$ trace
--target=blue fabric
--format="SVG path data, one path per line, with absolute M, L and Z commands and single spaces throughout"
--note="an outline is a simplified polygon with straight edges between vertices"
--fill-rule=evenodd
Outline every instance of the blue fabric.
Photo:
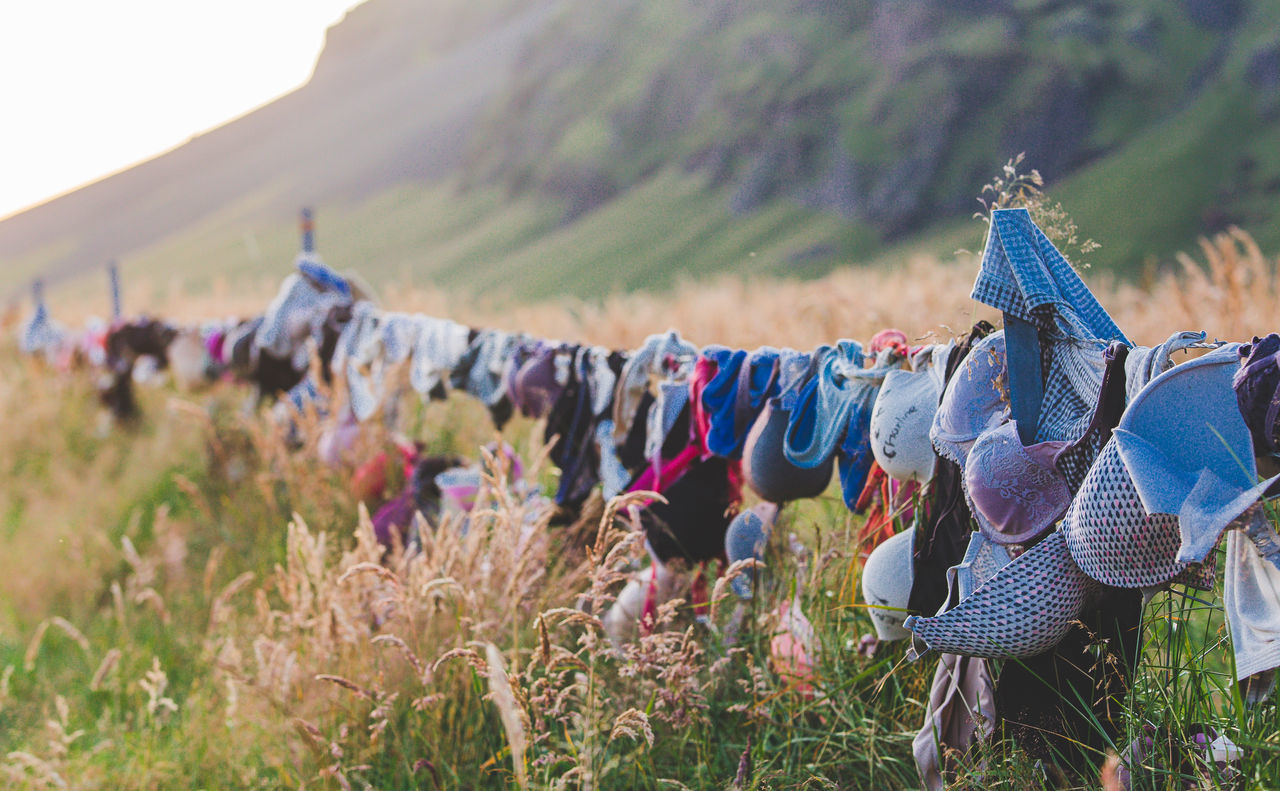
M 720 369 L 712 381 L 721 378 L 726 365 L 733 365 L 735 370 L 742 360 L 746 360 L 746 351 L 735 350 L 723 345 L 708 345 L 699 352 L 699 356 L 715 363 Z
M 866 409 L 856 408 L 850 419 L 845 437 L 840 446 L 837 457 L 837 463 L 841 484 L 842 494 L 846 507 L 853 511 L 864 487 L 874 459 L 869 442 L 869 420 L 871 407 L 867 405 Z M 872 390 L 871 406 L 874 404 L 875 390 Z
M 254 347 L 268 352 L 277 358 L 290 359 L 297 371 L 305 370 L 309 362 L 309 355 L 304 342 L 314 334 L 313 327 L 323 321 L 332 307 L 350 303 L 350 298 L 317 287 L 309 278 L 297 273 L 291 273 L 284 278 L 278 292 L 264 313 L 263 323 L 254 337 Z
M 525 339 L 499 330 L 482 330 L 470 343 L 468 350 L 451 375 L 451 386 L 456 389 L 462 389 L 488 406 L 495 406 L 507 393 L 506 366 L 515 348 Z
M 110 261 L 107 268 L 112 311 L 111 317 L 114 322 L 122 317 L 122 298 L 118 264 L 114 261 Z
M 313 378 L 309 374 L 286 393 L 286 397 L 295 409 L 302 413 L 309 404 L 314 405 L 319 415 L 324 416 L 328 414 L 325 401 L 321 396 Z
M 1165 342 L 1155 347 L 1134 347 L 1124 360 L 1126 401 L 1132 401 L 1143 388 L 1153 379 L 1174 365 L 1172 358 L 1174 352 L 1185 350 L 1205 341 L 1207 336 L 1204 331 L 1184 331 L 1172 333 Z
M 361 353 L 378 334 L 382 314 L 371 302 L 360 302 L 354 307 L 352 316 L 339 336 L 330 365 L 332 372 L 346 379 L 348 400 L 354 416 L 361 421 L 368 419 L 376 410 L 382 398 L 382 380 L 380 375 L 374 382 L 361 371 Z M 315 293 L 308 284 L 303 294 Z M 295 287 L 306 282 L 302 279 L 297 279 Z M 289 293 L 297 293 L 292 286 Z
M 993 213 L 990 232 L 971 298 L 1045 329 L 1051 329 L 1050 320 L 1055 315 L 1060 321 L 1056 328 L 1068 336 L 1092 338 L 1107 342 L 1118 339 L 1129 346 L 1133 345 L 1124 335 L 1069 263 L 1031 219 L 1027 209 L 1001 209 Z
M 297 258 L 296 263 L 298 270 L 325 290 L 335 292 L 347 298 L 351 298 L 351 289 L 345 278 L 340 275 L 314 257 L 304 253 Z
M 748 391 L 745 400 L 739 392 L 734 421 L 734 433 L 738 443 L 736 453 L 740 456 L 746 437 L 755 421 L 764 409 L 766 402 L 780 391 L 780 377 L 774 374 L 782 353 L 771 347 L 762 347 L 751 353 L 746 363 L 748 369 L 746 380 Z M 743 378 L 740 372 L 738 388 L 742 388 Z
M 1237 404 L 1231 381 L 1237 366 L 1238 344 L 1229 344 L 1199 358 L 1179 365 L 1157 376 L 1130 404 L 1112 436 L 1147 513 L 1178 515 L 1182 542 L 1177 558 L 1178 562 L 1202 562 L 1215 547 L 1222 531 L 1263 495 L 1276 478 L 1258 483 L 1253 441 Z
M 687 380 L 682 379 L 678 381 L 667 380 L 659 383 L 657 396 L 647 416 L 645 454 L 646 458 L 657 463 L 662 457 L 662 451 L 671 432 L 679 421 L 689 402 L 690 395 Z M 681 447 L 687 446 L 687 441 L 681 441 Z
M 747 363 L 750 367 L 750 387 L 751 397 L 753 402 L 759 397 L 763 398 L 766 388 L 774 389 L 779 388 L 777 382 L 770 388 L 770 381 L 774 380 L 773 369 L 783 353 L 771 347 L 761 347 L 750 354 Z
M 1040 411 L 1044 397 L 1044 387 L 1042 367 L 1042 353 L 1036 326 L 1007 312 L 1004 316 L 1004 329 L 1007 351 L 1007 369 L 1012 419 L 1017 423 L 1020 441 L 1025 445 L 1034 444 L 1039 422 Z
M 862 366 L 864 358 L 861 345 L 855 341 L 842 340 L 821 359 L 819 372 L 800 388 L 791 415 L 784 445 L 784 453 L 789 461 L 801 468 L 810 469 L 819 466 L 832 455 L 845 435 L 854 406 L 858 383 L 848 375 Z
M 831 350 L 831 346 L 823 345 L 811 353 L 785 348 L 778 352 L 778 372 L 777 389 L 780 395 L 797 392 L 816 372 L 821 361 Z M 786 404 L 788 409 L 792 404 Z
M 783 451 L 789 461 L 802 468 L 814 468 L 837 453 L 843 499 L 852 510 L 864 486 L 874 458 L 870 445 L 870 420 L 878 393 L 886 374 L 902 365 L 902 357 L 892 349 L 883 350 L 872 368 L 863 368 L 865 358 L 859 343 L 842 339 L 834 349 L 826 349 L 816 376 L 802 386 L 795 398 Z
M 710 414 L 710 428 L 707 439 L 707 449 L 713 454 L 729 458 L 740 458 L 745 440 L 755 418 L 763 408 L 766 400 L 776 394 L 777 386 L 773 371 L 780 352 L 769 347 L 763 347 L 751 353 L 719 346 L 709 346 L 702 351 L 703 356 L 718 364 L 717 373 L 702 392 L 702 403 Z M 748 390 L 746 394 L 739 392 L 745 380 Z M 747 366 L 744 378 L 743 366 Z
M 649 336 L 642 347 L 630 353 L 618 377 L 613 408 L 613 421 L 615 425 L 615 442 L 620 445 L 626 441 L 626 437 L 633 425 L 638 407 L 645 393 L 650 390 L 650 379 L 655 376 L 682 381 L 691 373 L 697 353 L 697 347 L 682 339 L 676 331 L 670 330 L 665 333 Z
M 772 523 L 765 520 L 753 509 L 748 509 L 739 513 L 730 524 L 725 535 L 725 555 L 730 564 L 743 560 L 752 559 L 763 563 L 765 549 L 771 533 Z M 731 580 L 731 586 L 736 595 L 743 599 L 752 599 L 757 572 L 752 568 L 741 572 Z
M 990 230 L 971 298 L 1004 311 L 1009 365 L 1014 378 L 1041 375 L 1040 388 L 1020 387 L 1011 395 L 1022 426 L 1034 427 L 1034 441 L 1076 441 L 1085 433 L 1096 406 L 1105 369 L 1104 351 L 1112 340 L 1132 346 L 1068 262 L 1033 222 L 1025 209 L 1001 209 L 993 213 Z M 1021 322 L 1035 327 L 1035 334 L 1009 335 Z
M 740 371 L 749 356 L 745 350 L 735 350 L 722 346 L 709 346 L 702 349 L 701 356 L 717 365 L 716 373 L 703 389 L 701 396 L 702 405 L 710 415 L 710 426 L 706 442 L 708 451 L 721 457 L 732 457 L 735 452 L 740 452 L 743 437 L 734 437 L 735 409 Z
M 414 353 L 414 344 L 419 336 L 423 323 L 423 317 L 417 315 L 401 313 L 388 313 L 383 316 L 381 324 L 381 344 L 382 356 L 385 362 L 393 364 L 401 362 L 409 358 Z
M 37 303 L 35 311 L 22 330 L 19 343 L 20 349 L 24 354 L 34 354 L 42 352 L 51 357 L 63 334 L 61 328 L 54 322 L 50 320 L 45 303 L 42 301 Z

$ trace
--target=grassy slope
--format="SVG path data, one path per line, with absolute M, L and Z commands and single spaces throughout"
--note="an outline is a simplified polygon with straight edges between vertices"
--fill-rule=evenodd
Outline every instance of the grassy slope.
M 1275 198 L 1254 186 L 1256 175 L 1242 176 L 1241 163 L 1252 159 L 1263 172 L 1271 172 L 1280 161 L 1275 154 L 1280 143 L 1280 127 L 1259 120 L 1251 95 L 1240 85 L 1246 57 L 1265 37 L 1262 33 L 1246 34 L 1223 65 L 1222 77 L 1212 80 L 1190 104 L 1171 118 L 1127 142 L 1118 152 L 1073 175 L 1053 190 L 1085 233 L 1103 245 L 1095 259 L 1100 266 L 1134 273 L 1147 262 L 1168 262 L 1176 251 L 1189 249 L 1194 241 L 1181 229 L 1202 227 L 1206 214 L 1220 208 L 1252 233 L 1264 249 L 1273 249 L 1280 241 Z M 1255 10 L 1258 31 L 1280 25 L 1280 11 L 1266 5 Z
M 319 204 L 320 249 L 330 262 L 364 270 L 375 283 L 429 282 L 467 292 L 530 300 L 564 294 L 593 297 L 619 290 L 664 288 L 680 278 L 730 272 L 816 276 L 837 267 L 875 262 L 897 264 L 917 251 L 940 253 L 977 245 L 961 217 L 936 212 L 923 231 L 886 245 L 870 227 L 778 197 L 743 215 L 728 211 L 735 184 L 713 187 L 687 170 L 692 156 L 721 140 L 836 133 L 856 156 L 892 161 L 914 121 L 913 106 L 939 103 L 950 85 L 936 66 L 939 57 L 1001 63 L 1033 49 L 1043 57 L 1014 72 L 1009 84 L 964 115 L 928 191 L 931 199 L 975 193 L 1007 155 L 1001 142 L 1035 100 L 1049 74 L 1092 75 L 1112 68 L 1129 90 L 1103 103 L 1085 145 L 1104 154 L 1054 188 L 1086 236 L 1103 243 L 1090 262 L 1099 269 L 1135 274 L 1152 255 L 1161 262 L 1194 245 L 1196 232 L 1222 218 L 1238 221 L 1265 244 L 1280 238 L 1271 183 L 1280 171 L 1280 126 L 1259 119 L 1243 76 L 1249 55 L 1273 37 L 1280 12 L 1258 3 L 1226 51 L 1220 71 L 1193 94 L 1181 91 L 1209 52 L 1208 38 L 1175 10 L 1151 3 L 1135 4 L 1109 20 L 1104 44 L 1086 46 L 1081 37 L 1056 33 L 1090 17 L 1061 3 L 1017 3 L 1028 24 L 1020 40 L 995 20 L 962 16 L 931 47 L 911 46 L 898 53 L 900 77 L 883 74 L 866 26 L 849 33 L 797 13 L 786 46 L 749 68 L 739 62 L 780 23 L 777 8 L 751 10 L 706 39 L 656 36 L 670 47 L 618 50 L 592 69 L 547 58 L 559 77 L 547 90 L 543 126 L 506 128 L 512 149 L 493 146 L 536 182 L 563 171 L 608 169 L 608 181 L 627 188 L 594 211 L 565 222 L 565 205 L 536 192 L 485 187 L 466 170 L 471 187 L 402 185 L 357 202 Z M 289 223 L 256 220 L 287 183 L 268 183 L 145 250 L 124 256 L 126 277 L 169 291 L 171 280 L 197 291 L 215 282 L 234 289 L 254 288 L 286 271 L 297 243 Z M 708 102 L 713 110 L 673 136 L 644 125 L 634 111 L 655 75 L 668 75 L 676 93 L 653 101 Z M 791 121 L 781 129 L 761 128 L 753 113 L 834 93 L 845 97 L 830 120 Z M 65 252 L 66 245 L 52 244 L 0 267 L 0 292 L 15 287 Z M 688 20 L 634 8 L 621 18 L 660 31 L 709 24 L 704 11 L 690 7 Z M 603 11 L 564 22 L 571 36 L 597 36 L 591 25 L 622 24 Z M 1159 19 L 1156 49 L 1148 52 L 1125 37 L 1142 19 Z M 87 276 L 68 288 L 100 292 L 101 278 Z M 710 97 L 684 96 L 702 82 Z M 629 117 L 622 141 L 615 118 Z
M 339 266 L 356 268 L 376 285 L 407 282 L 442 287 L 474 295 L 492 293 L 534 301 L 564 294 L 598 297 L 616 290 L 661 289 L 680 279 L 724 272 L 818 275 L 869 246 L 867 236 L 834 217 L 781 202 L 747 217 L 735 217 L 722 208 L 723 202 L 696 177 L 665 172 L 598 211 L 563 225 L 555 202 L 520 199 L 509 202 L 488 191 L 457 192 L 449 188 L 404 187 L 354 207 L 320 207 L 318 246 L 325 259 Z M 178 235 L 125 262 L 125 277 L 162 286 L 180 275 L 186 290 L 199 293 L 218 280 L 237 282 L 288 272 L 296 238 L 293 227 L 220 227 Z M 791 261 L 808 250 L 812 260 Z
M 782 199 L 744 217 L 727 212 L 723 192 L 707 188 L 697 176 L 663 171 L 599 210 L 565 224 L 554 202 L 504 198 L 492 192 L 406 186 L 356 206 L 320 207 L 319 246 L 327 261 L 360 269 L 375 285 L 411 283 L 525 301 L 567 295 L 597 297 L 619 290 L 661 290 L 682 279 L 698 279 L 725 272 L 815 277 L 842 265 L 897 265 L 917 254 L 947 257 L 956 250 L 978 248 L 982 231 L 968 220 L 952 220 L 889 246 L 878 245 L 874 232 Z M 1271 221 L 1275 198 L 1254 188 L 1238 189 L 1240 160 L 1272 161 L 1280 147 L 1280 130 L 1241 121 L 1252 116 L 1249 96 L 1228 86 L 1214 86 L 1176 116 L 1063 182 L 1053 191 L 1080 226 L 1081 233 L 1103 245 L 1088 261 L 1096 269 L 1136 272 L 1149 262 L 1166 262 L 1195 243 L 1182 229 L 1202 226 L 1206 213 L 1219 206 L 1252 233 L 1266 249 L 1280 243 L 1280 226 Z M 179 278 L 187 291 L 198 292 L 216 280 L 242 283 L 258 274 L 274 278 L 287 271 L 296 242 L 292 226 L 213 228 L 181 234 L 125 262 L 126 277 L 161 284 Z M 258 259 L 250 259 L 249 244 L 256 248 Z

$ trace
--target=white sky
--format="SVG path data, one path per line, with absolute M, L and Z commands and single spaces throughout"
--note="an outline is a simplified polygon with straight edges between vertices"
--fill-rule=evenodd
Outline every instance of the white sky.
M 361 0 L 0 0 L 0 217 L 154 156 L 305 83 L 322 48 L 325 29 Z

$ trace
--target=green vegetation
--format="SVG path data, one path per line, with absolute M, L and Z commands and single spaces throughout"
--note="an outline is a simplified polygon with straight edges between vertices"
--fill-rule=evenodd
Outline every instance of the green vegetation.
M 664 172 L 570 225 L 560 223 L 560 203 L 527 198 L 503 202 L 492 189 L 402 188 L 363 205 L 321 213 L 318 246 L 325 260 L 355 268 L 375 284 L 403 283 L 447 289 L 464 294 L 538 300 L 565 294 L 596 297 L 620 290 L 660 290 L 683 278 L 720 272 L 815 276 L 828 272 L 835 262 L 874 250 L 874 235 L 824 213 L 779 201 L 746 217 L 734 217 L 699 176 Z M 181 282 L 186 293 L 204 293 L 217 281 L 243 282 L 259 275 L 275 279 L 289 270 L 297 234 L 290 225 L 178 236 L 142 253 L 128 263 L 128 276 L 163 288 L 176 261 L 183 261 Z M 257 249 L 257 260 L 249 258 L 249 244 Z
M 527 773 L 529 787 L 660 788 L 915 788 L 917 783 L 909 742 L 920 722 L 934 662 L 906 663 L 903 644 L 884 644 L 874 659 L 854 650 L 871 622 L 858 602 L 857 519 L 847 514 L 836 493 L 792 506 L 767 557 L 768 586 L 742 614 L 714 592 L 713 630 L 694 622 L 685 603 L 665 610 L 656 630 L 615 654 L 593 620 L 641 555 L 622 529 L 599 534 L 599 504 L 578 525 L 554 529 L 497 485 L 466 535 L 452 522 L 433 532 L 417 559 L 382 558 L 348 490 L 350 474 L 315 462 L 311 444 L 292 450 L 267 413 L 245 414 L 242 393 L 229 387 L 195 398 L 144 388 L 144 420 L 132 430 L 101 431 L 87 376 L 57 374 L 18 358 L 9 343 L 0 346 L 0 407 L 6 415 L 0 509 L 7 550 L 0 560 L 0 767 L 11 787 L 145 788 L 511 788 Z M 1246 712 L 1231 684 L 1229 644 L 1220 607 L 1162 593 L 1147 609 L 1146 648 L 1117 752 L 1148 722 L 1181 744 L 1193 723 L 1212 723 L 1245 749 L 1239 787 L 1273 788 L 1280 779 L 1280 721 L 1274 701 Z M 458 395 L 446 402 L 415 406 L 403 419 L 432 450 L 470 454 L 493 433 L 479 404 Z M 798 600 L 816 630 L 812 695 L 770 657 L 780 604 Z M 996 741 L 957 766 L 956 787 L 1028 788 L 1040 772 L 1008 742 Z M 537 457 L 540 428 L 520 419 L 504 432 L 527 460 Z M 1157 760 L 1138 774 L 1138 788 L 1175 788 L 1180 780 Z M 1089 766 L 1067 766 L 1074 787 L 1095 787 L 1105 755 Z M 798 536 L 804 555 L 783 551 L 788 533 Z M 361 450 L 366 458 L 386 439 L 375 432 Z M 534 470 L 531 479 L 554 486 L 549 470 Z M 312 437 L 322 424 L 304 416 L 303 429 Z M 737 618 L 737 641 L 725 640 Z
M 756 214 L 799 204 L 840 219 L 809 247 L 786 240 L 769 267 L 786 273 L 788 257 L 807 260 L 799 275 L 903 252 L 897 240 L 929 238 L 950 218 L 966 215 L 991 163 L 1026 151 L 1029 163 L 1058 184 L 1067 207 L 1089 228 L 1099 218 L 1097 267 L 1135 273 L 1149 254 L 1163 260 L 1232 222 L 1268 229 L 1276 224 L 1260 195 L 1280 175 L 1272 141 L 1278 131 L 1256 59 L 1274 44 L 1277 12 L 1265 4 L 1073 3 L 932 3 L 868 6 L 797 0 L 784 3 L 570 3 L 524 57 L 514 84 L 473 146 L 481 183 L 498 182 L 521 194 L 532 184 L 566 201 L 567 233 L 585 250 L 614 228 L 574 219 L 587 210 L 606 212 L 675 168 L 708 176 L 702 198 L 713 207 L 730 209 L 734 224 L 752 224 Z M 685 234 L 686 217 L 682 193 L 670 197 L 669 233 Z M 727 262 L 697 254 L 684 263 L 689 274 L 719 271 Z M 616 282 L 630 288 L 633 270 L 622 267 Z
M 322 113 L 372 114 L 339 145 L 343 155 L 321 154 L 334 140 L 303 135 L 285 106 L 207 136 L 206 150 L 158 160 L 143 194 L 95 194 L 92 216 L 78 216 L 71 204 L 6 224 L 0 289 L 12 290 L 49 266 L 97 266 L 83 255 L 121 257 L 127 279 L 199 291 L 217 283 L 241 290 L 286 271 L 297 243 L 291 217 L 301 183 L 314 184 L 321 253 L 334 265 L 360 268 L 375 284 L 417 282 L 508 301 L 665 289 L 680 280 L 730 272 L 812 278 L 846 265 L 898 265 L 918 253 L 945 255 L 972 242 L 956 244 L 991 165 L 1024 152 L 1099 248 L 1085 263 L 1132 278 L 1234 224 L 1249 230 L 1264 246 L 1280 243 L 1276 195 L 1280 193 L 1280 9 L 1263 2 L 940 2 L 851 5 L 823 0 L 603 3 L 572 0 L 524 17 L 506 0 L 447 11 L 474 47 L 517 18 L 523 42 L 490 73 L 472 64 L 478 108 L 474 117 L 427 104 L 420 129 L 384 76 L 430 82 L 417 72 L 449 57 L 440 30 L 410 36 L 421 15 L 403 2 L 372 0 L 335 31 L 312 86 L 295 98 L 311 133 L 327 128 Z M 386 175 L 413 165 L 416 151 L 437 164 L 429 178 Z M 376 80 L 383 93 L 357 92 L 353 111 L 347 80 Z M 196 210 L 205 182 L 221 190 L 222 202 Z M 128 249 L 106 246 L 132 229 L 149 241 Z M 197 218 L 150 227 L 181 208 Z M 421 136 L 442 134 L 466 141 L 456 145 Z M 262 139 L 261 151 L 235 136 Z

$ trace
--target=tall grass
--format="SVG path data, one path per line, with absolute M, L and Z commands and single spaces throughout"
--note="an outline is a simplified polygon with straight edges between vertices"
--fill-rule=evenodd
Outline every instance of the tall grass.
M 266 412 L 246 407 L 244 393 L 225 386 L 195 398 L 144 388 L 144 420 L 133 430 L 103 429 L 87 374 L 62 375 L 21 358 L 8 339 L 1 344 L 0 531 L 0 757 L 13 786 L 97 788 L 476 788 L 910 788 L 917 784 L 909 741 L 920 724 L 933 666 L 905 661 L 902 645 L 885 644 L 873 659 L 855 650 L 871 621 L 848 593 L 857 589 L 856 523 L 833 494 L 790 507 L 766 560 L 765 589 L 742 605 L 722 585 L 708 626 L 679 598 L 661 608 L 654 627 L 618 649 L 604 635 L 601 618 L 626 576 L 643 565 L 643 552 L 627 527 L 625 503 L 599 504 L 574 528 L 552 527 L 547 507 L 512 494 L 510 471 L 494 463 L 475 514 L 425 532 L 421 550 L 384 554 L 350 488 L 350 470 L 324 468 L 307 446 L 296 450 Z M 916 338 L 950 336 L 986 314 L 966 298 L 975 263 L 966 255 L 955 262 L 913 261 L 896 271 L 843 271 L 810 283 L 727 280 L 685 285 L 664 298 L 642 295 L 538 305 L 459 304 L 445 294 L 386 287 L 391 307 L 623 348 L 671 326 L 697 342 L 809 346 L 897 325 Z M 1245 748 L 1236 782 L 1248 788 L 1280 785 L 1280 733 L 1274 703 L 1246 710 L 1234 689 L 1220 602 L 1163 594 L 1146 608 L 1144 660 L 1126 706 L 1127 740 L 1154 729 L 1156 743 L 1181 744 L 1191 723 L 1210 723 Z M 1267 331 L 1280 303 L 1274 265 L 1240 232 L 1207 241 L 1180 274 L 1152 274 L 1140 287 L 1094 280 L 1099 297 L 1130 336 L 1148 345 L 1184 328 L 1236 340 Z M 457 397 L 408 409 L 401 421 L 433 449 L 475 456 L 494 432 L 479 404 Z M 813 676 L 806 684 L 773 663 L 769 643 L 781 627 L 780 604 L 797 601 L 814 628 Z M 958 787 L 1025 788 L 1041 771 L 1006 744 L 993 744 L 955 776 Z M 264 285 L 167 306 L 165 313 L 180 318 L 258 310 L 271 293 Z M 1136 773 L 1140 787 L 1178 787 L 1178 762 L 1154 759 Z M 540 458 L 539 427 L 517 420 L 506 431 L 528 461 Z M 1070 783 L 1094 786 L 1106 755 L 1085 767 L 1066 767 Z M 552 481 L 553 472 L 534 462 L 525 474 L 532 487 Z M 92 306 L 55 305 L 53 311 L 73 320 Z M 320 417 L 299 416 L 304 437 L 315 437 Z M 361 451 L 366 458 L 388 439 L 374 431 Z

